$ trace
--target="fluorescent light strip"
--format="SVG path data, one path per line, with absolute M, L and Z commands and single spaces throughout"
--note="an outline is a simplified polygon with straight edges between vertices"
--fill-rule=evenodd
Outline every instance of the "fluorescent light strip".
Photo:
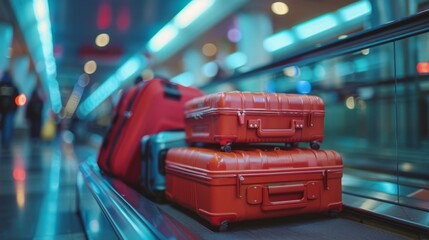
M 176 76 L 171 79 L 171 82 L 177 83 L 185 86 L 189 86 L 193 84 L 195 80 L 195 77 L 193 73 L 191 72 L 184 72 Z
M 247 57 L 244 53 L 240 52 L 235 52 L 227 57 L 226 60 L 226 65 L 231 69 L 235 69 L 244 66 L 247 62 Z
M 339 10 L 337 12 L 343 21 L 350 21 L 357 18 L 368 14 L 372 12 L 371 4 L 367 1 L 361 1 L 354 3 L 342 8 Z
M 272 52 L 273 52 L 280 49 L 290 45 L 294 43 L 295 42 L 292 35 L 290 31 L 286 30 L 280 32 L 270 36 L 263 41 L 263 46 L 267 51 Z
M 52 109 L 55 113 L 59 113 L 62 108 L 61 97 L 59 89 L 59 85 L 55 78 L 56 78 L 56 63 L 53 52 L 53 48 L 50 18 L 49 17 L 49 6 L 47 0 L 35 0 L 33 3 L 33 7 L 34 15 L 37 21 L 37 29 L 40 41 L 40 46 L 38 46 L 42 51 L 43 55 L 43 59 L 45 67 L 43 72 L 39 74 L 46 77 L 41 78 L 45 80 L 48 87 L 51 105 L 52 105 Z
M 330 29 L 338 25 L 338 21 L 335 15 L 331 13 L 329 14 L 325 14 L 305 22 L 300 24 L 293 28 L 301 39 L 305 39 L 322 32 Z
M 274 52 L 290 45 L 294 44 L 300 40 L 306 39 L 333 28 L 341 26 L 341 23 L 345 23 L 365 16 L 370 14 L 372 10 L 371 5 L 368 0 L 363 0 L 349 5 L 340 9 L 334 13 L 328 13 L 297 25 L 290 30 L 284 30 L 278 33 L 272 35 L 266 38 L 263 43 L 264 48 L 269 52 Z
M 140 56 L 141 55 L 136 55 L 131 58 L 124 64 L 110 77 L 86 99 L 79 108 L 78 112 L 78 116 L 82 118 L 85 117 L 96 108 L 112 94 L 116 90 L 119 88 L 121 83 L 130 79 L 142 69 L 145 65 Z
M 215 0 L 193 0 L 182 10 L 179 12 L 173 20 L 173 24 L 179 28 L 185 28 L 188 26 L 200 16 L 208 9 L 213 5 L 214 1 Z
M 174 38 L 178 35 L 180 30 L 187 27 L 205 12 L 214 4 L 215 0 L 193 0 L 187 5 L 166 25 L 157 33 L 151 39 L 148 44 L 148 50 L 154 53 L 162 50 L 166 45 L 173 41 Z
M 171 24 L 168 24 L 162 28 L 149 42 L 148 46 L 150 51 L 153 52 L 158 52 L 177 36 L 178 32 L 178 30 L 175 26 Z

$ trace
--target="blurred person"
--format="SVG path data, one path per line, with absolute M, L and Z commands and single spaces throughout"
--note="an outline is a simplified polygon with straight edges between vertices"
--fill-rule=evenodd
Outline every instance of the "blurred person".
M 3 147 L 8 147 L 11 143 L 13 135 L 14 123 L 14 118 L 17 108 L 15 101 L 19 94 L 18 88 L 14 85 L 13 80 L 9 72 L 5 71 L 0 81 L 0 104 L 1 126 L 1 143 Z
M 27 105 L 26 114 L 26 118 L 29 124 L 30 128 L 30 137 L 35 140 L 39 140 L 41 136 L 42 116 L 44 105 L 44 96 L 43 91 L 41 87 L 37 85 L 35 89 L 34 89 L 30 98 Z

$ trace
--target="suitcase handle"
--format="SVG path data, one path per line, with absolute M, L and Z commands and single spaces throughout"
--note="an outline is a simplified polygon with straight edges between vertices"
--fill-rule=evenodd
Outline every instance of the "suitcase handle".
M 263 187 L 262 210 L 269 211 L 286 209 L 303 208 L 307 206 L 307 197 L 306 188 L 304 184 L 295 184 L 291 185 L 285 185 L 267 186 Z
M 291 120 L 291 128 L 287 129 L 263 129 L 261 119 L 252 119 L 254 120 L 249 120 L 248 125 L 249 128 L 256 128 L 257 130 L 257 135 L 260 137 L 289 137 L 295 135 L 296 128 L 300 128 L 302 125 L 295 120 Z

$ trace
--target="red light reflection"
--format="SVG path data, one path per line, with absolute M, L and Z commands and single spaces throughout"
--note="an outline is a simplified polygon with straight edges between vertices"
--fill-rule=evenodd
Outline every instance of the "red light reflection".
M 97 24 L 97 25 L 99 29 L 105 29 L 109 27 L 111 23 L 111 5 L 108 3 L 105 2 L 100 4 L 98 11 Z
M 13 170 L 13 177 L 15 181 L 24 181 L 26 178 L 26 172 L 24 168 L 19 167 L 15 167 Z
M 25 105 L 26 101 L 26 96 L 23 94 L 18 95 L 15 99 L 15 103 L 17 106 L 21 106 Z
M 117 21 L 117 26 L 120 31 L 126 31 L 129 29 L 130 23 L 130 12 L 128 7 L 126 6 L 120 9 L 119 15 Z
M 418 73 L 421 74 L 429 74 L 429 62 L 421 62 L 417 64 L 416 68 Z

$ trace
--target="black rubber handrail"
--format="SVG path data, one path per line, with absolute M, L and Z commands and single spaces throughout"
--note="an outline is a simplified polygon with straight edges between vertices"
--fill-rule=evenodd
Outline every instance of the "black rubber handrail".
M 200 87 L 203 91 L 223 83 L 230 83 L 250 77 L 280 70 L 286 67 L 296 65 L 303 65 L 358 51 L 364 49 L 395 41 L 424 33 L 429 31 L 429 9 L 411 16 L 379 26 L 374 28 L 350 35 L 346 38 L 329 42 L 313 48 L 307 49 L 268 64 L 243 73 L 236 74 L 225 78 L 214 79 L 209 83 Z

